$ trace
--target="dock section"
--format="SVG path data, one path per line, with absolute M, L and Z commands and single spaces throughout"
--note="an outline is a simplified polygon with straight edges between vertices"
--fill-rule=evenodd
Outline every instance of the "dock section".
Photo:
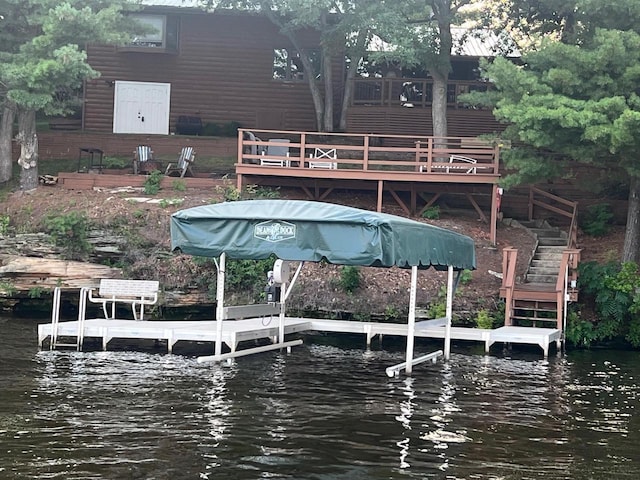
M 84 339 L 99 339 L 105 351 L 108 347 L 109 342 L 114 339 L 131 340 L 135 348 L 135 341 L 150 340 L 167 341 L 167 352 L 172 353 L 177 342 L 212 343 L 212 349 L 217 339 L 216 320 L 188 321 L 140 321 L 117 319 L 96 319 L 84 319 L 82 335 Z M 487 354 L 494 343 L 540 345 L 544 356 L 548 356 L 550 345 L 554 342 L 559 343 L 561 339 L 561 331 L 557 329 L 507 326 L 492 330 L 460 327 L 451 327 L 451 340 L 477 341 L 485 345 Z M 394 336 L 406 338 L 408 330 L 407 324 L 348 321 L 295 317 L 286 317 L 285 322 L 285 335 L 318 332 L 363 334 L 368 347 L 374 337 Z M 264 339 L 275 339 L 278 335 L 279 324 L 276 317 L 267 316 L 255 318 L 225 321 L 222 337 L 222 341 L 231 352 L 235 352 L 241 342 Z M 445 318 L 416 322 L 415 337 L 441 339 L 445 337 Z M 59 321 L 56 328 L 58 337 L 78 337 L 79 321 Z M 38 325 L 38 341 L 41 349 L 52 335 L 53 329 L 51 322 Z

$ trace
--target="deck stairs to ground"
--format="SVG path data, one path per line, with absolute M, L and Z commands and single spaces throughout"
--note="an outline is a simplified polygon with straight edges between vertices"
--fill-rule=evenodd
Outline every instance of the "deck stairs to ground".
M 553 227 L 545 221 L 533 220 L 518 222 L 525 228 L 529 230 L 536 239 L 536 246 L 530 261 L 523 283 L 516 285 L 514 289 L 511 321 L 512 325 L 555 328 L 558 322 L 558 296 L 556 290 L 556 286 L 561 268 L 563 253 L 567 248 L 568 240 L 568 234 L 557 227 Z
M 516 281 L 516 270 L 518 250 L 506 247 L 503 251 L 503 278 L 499 296 L 505 299 L 505 325 L 554 328 L 564 330 L 568 302 L 577 301 L 577 269 L 581 251 L 576 248 L 576 230 L 577 204 L 536 188 L 532 186 L 530 195 L 529 212 L 529 220 L 517 222 L 523 227 L 529 230 L 536 239 L 536 244 L 528 263 L 526 272 L 521 281 Z M 565 217 L 571 222 L 568 231 L 550 225 L 547 221 L 534 219 L 534 206 Z M 524 255 L 530 252 L 519 252 Z

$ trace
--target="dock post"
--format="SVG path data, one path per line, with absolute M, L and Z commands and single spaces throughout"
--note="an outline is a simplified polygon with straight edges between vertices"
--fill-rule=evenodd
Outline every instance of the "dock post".
M 410 298 L 408 318 L 407 342 L 406 353 L 406 366 L 405 371 L 409 376 L 412 372 L 414 345 L 415 324 L 416 304 L 417 280 L 418 269 L 417 266 L 412 266 L 411 271 L 411 277 Z
M 216 332 L 215 355 L 220 356 L 222 352 L 222 332 L 224 312 L 224 288 L 226 264 L 226 255 L 223 251 L 219 258 L 219 262 L 217 265 L 217 279 L 216 302 Z
M 446 308 L 445 340 L 444 351 L 444 356 L 447 361 L 450 357 L 451 331 L 452 311 L 453 293 L 453 266 L 449 265 L 448 268 L 447 285 Z

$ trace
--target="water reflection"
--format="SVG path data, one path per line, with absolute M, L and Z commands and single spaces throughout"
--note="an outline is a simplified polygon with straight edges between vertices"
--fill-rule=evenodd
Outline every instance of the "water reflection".
M 640 468 L 636 453 L 640 435 L 638 414 L 640 363 L 632 352 L 573 352 L 567 357 L 541 360 L 539 355 L 515 354 L 510 358 L 454 352 L 451 362 L 423 365 L 409 378 L 387 379 L 384 368 L 403 360 L 403 351 L 363 349 L 361 339 L 351 344 L 307 344 L 289 355 L 277 352 L 241 359 L 231 366 L 200 365 L 191 357 L 144 352 L 35 352 L 35 330 L 11 319 L 2 325 L 6 333 L 0 353 L 0 479 L 158 479 L 225 478 L 254 480 L 258 478 L 347 479 L 549 479 L 640 478 Z

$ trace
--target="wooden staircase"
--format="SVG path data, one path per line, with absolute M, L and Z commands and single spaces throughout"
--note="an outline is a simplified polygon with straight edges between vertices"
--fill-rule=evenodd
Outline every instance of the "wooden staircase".
M 564 329 L 567 303 L 577 300 L 577 269 L 580 258 L 580 253 L 575 244 L 575 233 L 577 204 L 563 199 L 533 187 L 530 196 L 530 221 L 519 222 L 537 237 L 536 248 L 530 260 L 526 274 L 521 284 L 516 282 L 516 267 L 518 251 L 507 247 L 503 252 L 503 280 L 499 295 L 505 299 L 505 325 L 540 327 Z M 571 219 L 571 225 L 568 233 L 550 226 L 546 221 L 536 221 L 532 219 L 534 206 L 542 207 L 555 213 L 565 215 Z

